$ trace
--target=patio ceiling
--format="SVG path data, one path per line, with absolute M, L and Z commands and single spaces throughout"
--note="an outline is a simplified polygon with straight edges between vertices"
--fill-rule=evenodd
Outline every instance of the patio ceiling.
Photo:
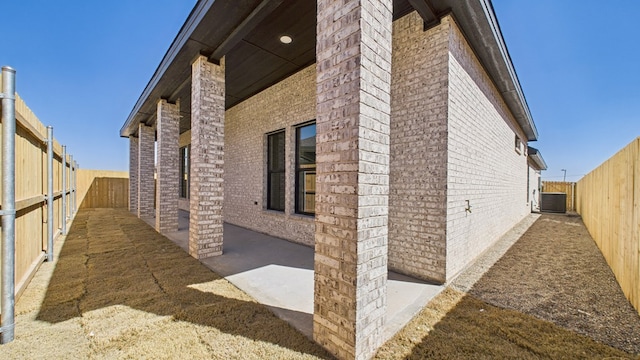
M 226 105 L 228 109 L 307 66 L 315 63 L 316 15 L 316 1 L 302 0 L 199 0 L 137 102 L 120 132 L 121 136 L 135 135 L 138 122 L 152 125 L 155 121 L 156 104 L 159 99 L 167 99 L 170 103 L 180 99 L 181 116 L 180 133 L 190 129 L 191 64 L 198 55 L 207 56 L 211 62 L 218 62 L 225 56 Z M 442 14 L 452 11 L 469 40 L 506 99 L 508 104 L 527 133 L 529 140 L 536 139 L 537 135 L 501 36 L 493 15 L 492 5 L 485 0 L 462 1 L 454 0 L 394 0 L 394 19 L 402 17 L 417 8 L 427 24 Z M 289 44 L 284 44 L 279 40 L 282 35 L 289 35 L 293 41 Z

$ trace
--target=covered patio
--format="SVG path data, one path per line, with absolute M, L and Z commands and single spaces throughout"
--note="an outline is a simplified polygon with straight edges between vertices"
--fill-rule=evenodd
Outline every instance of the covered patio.
M 229 224 L 224 224 L 224 255 L 200 260 L 203 264 L 267 307 L 275 314 L 311 339 L 313 331 L 313 310 L 314 252 L 312 248 Z M 384 341 L 391 337 L 410 321 L 412 317 L 443 289 L 444 285 L 433 285 L 389 270 L 387 286 L 387 304 L 386 313 L 387 321 L 384 328 Z M 164 235 L 187 252 L 189 251 L 188 241 L 189 231 L 189 212 L 180 210 L 179 217 L 179 230 Z M 148 224 L 153 227 L 156 221 L 152 217 L 142 218 Z
M 121 136 L 129 139 L 130 175 L 130 210 L 181 245 L 192 255 L 277 312 L 340 359 L 366 359 L 441 288 L 392 273 L 388 269 L 443 285 L 464 266 L 465 256 L 457 259 L 456 267 L 447 265 L 449 253 L 447 240 L 446 158 L 446 101 L 448 69 L 449 31 L 455 31 L 461 44 L 474 49 L 492 79 L 499 79 L 499 90 L 527 138 L 535 139 L 535 131 L 512 71 L 490 2 L 433 1 L 429 0 L 333 1 L 250 0 L 238 2 L 199 0 L 119 131 Z M 258 232 L 250 233 L 225 225 L 226 221 Z M 280 289 L 300 289 L 298 300 Z M 420 95 L 414 95 L 413 86 L 420 83 Z M 457 253 L 473 258 L 463 247 Z M 417 162 L 433 168 L 415 169 Z M 500 121 L 507 138 L 513 135 Z M 296 247 L 275 237 L 302 244 Z M 391 132 L 393 116 L 397 132 Z M 403 156 L 405 146 L 413 150 Z M 405 144 L 397 139 L 414 139 Z M 413 50 L 407 55 L 399 49 Z

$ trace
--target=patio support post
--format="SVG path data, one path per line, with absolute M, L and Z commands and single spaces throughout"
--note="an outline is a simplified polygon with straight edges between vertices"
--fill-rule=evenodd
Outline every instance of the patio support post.
M 15 105 L 15 82 L 16 70 L 5 65 L 2 69 L 2 84 L 0 95 L 2 106 L 1 118 L 2 128 L 2 202 L 1 216 L 2 258 L 1 281 L 0 288 L 1 292 L 0 343 L 6 344 L 14 340 L 15 314 L 15 221 L 16 217 L 15 206 L 15 136 L 16 132 Z
M 222 213 L 224 192 L 223 187 L 225 96 L 225 74 L 224 57 L 220 62 L 220 66 L 209 62 L 205 56 L 199 56 L 192 65 L 191 129 L 190 197 L 189 253 L 194 257 L 200 259 L 223 254 L 223 222 Z
M 139 167 L 138 161 L 139 143 L 138 138 L 131 135 L 129 138 L 129 211 L 137 215 L 138 213 L 138 165 Z
M 155 156 L 155 132 L 153 127 L 140 123 L 138 130 L 138 140 L 139 144 L 138 159 L 138 217 L 143 218 L 151 218 L 154 214 L 154 200 L 155 182 L 154 178 Z
M 178 230 L 178 206 L 179 184 L 179 135 L 180 107 L 179 103 L 175 104 L 171 104 L 163 99 L 157 102 L 157 177 L 156 206 L 156 221 L 155 223 L 156 231 L 163 233 L 173 232 Z
M 62 166 L 62 180 L 61 178 L 62 183 L 61 206 L 61 234 L 64 236 L 67 232 L 66 225 L 67 227 L 67 159 L 66 146 L 62 144 L 62 158 L 61 162 Z
M 389 159 L 392 0 L 349 0 L 337 2 L 330 0 L 318 0 L 317 29 L 317 78 L 316 161 L 317 169 L 316 186 L 314 322 L 314 340 L 323 346 L 340 359 L 369 359 L 383 342 L 386 306 L 388 227 Z
M 54 156 L 53 145 L 53 127 L 48 125 L 47 130 L 47 203 L 47 250 L 46 254 L 48 263 L 53 261 L 54 217 L 54 205 L 53 182 L 53 160 Z

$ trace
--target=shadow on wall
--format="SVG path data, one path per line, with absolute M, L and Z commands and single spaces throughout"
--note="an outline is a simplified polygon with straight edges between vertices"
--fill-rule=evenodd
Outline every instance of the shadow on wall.
M 97 319 L 101 314 L 111 312 L 108 308 L 119 305 L 161 316 L 170 316 L 174 322 L 186 322 L 198 325 L 203 338 L 214 342 L 223 340 L 219 332 L 241 336 L 235 340 L 246 338 L 278 345 L 305 354 L 311 354 L 323 358 L 331 358 L 323 349 L 274 315 L 264 306 L 256 302 L 190 256 L 168 239 L 125 210 L 83 208 L 78 213 L 62 249 L 37 319 L 51 323 L 56 323 L 85 316 L 94 319 L 93 327 L 110 321 Z M 132 318 L 127 323 L 122 336 L 147 325 L 138 323 Z M 165 331 L 185 331 L 181 327 Z M 228 336 L 225 341 L 230 346 Z
M 94 178 L 81 203 L 80 208 L 128 208 L 129 190 L 129 178 L 98 177 Z

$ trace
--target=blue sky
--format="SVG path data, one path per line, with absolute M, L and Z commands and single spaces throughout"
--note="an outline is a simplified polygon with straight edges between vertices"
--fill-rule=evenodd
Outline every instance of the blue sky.
M 119 130 L 196 1 L 192 0 L 120 0 L 107 2 L 70 0 L 57 2 L 41 0 L 23 0 L 3 2 L 3 35 L 0 47 L 0 65 L 10 65 L 17 70 L 17 90 L 44 124 L 54 126 L 54 137 L 67 146 L 82 168 L 128 170 L 128 141 L 119 137 Z M 613 0 L 605 3 L 593 0 L 492 0 L 499 22 L 541 139 L 529 145 L 539 148 L 549 167 L 542 177 L 549 180 L 562 180 L 562 169 L 567 169 L 567 180 L 577 180 L 640 135 L 640 27 L 636 26 L 640 13 L 640 0 Z
M 543 180 L 563 180 L 562 168 L 567 170 L 567 180 L 575 181 L 599 165 L 640 135 L 640 27 L 637 22 L 640 17 L 640 0 L 615 0 L 609 1 L 579 0 L 493 0 L 494 7 L 513 62 L 539 133 L 539 141 L 530 144 L 540 150 L 549 167 L 543 174 Z

